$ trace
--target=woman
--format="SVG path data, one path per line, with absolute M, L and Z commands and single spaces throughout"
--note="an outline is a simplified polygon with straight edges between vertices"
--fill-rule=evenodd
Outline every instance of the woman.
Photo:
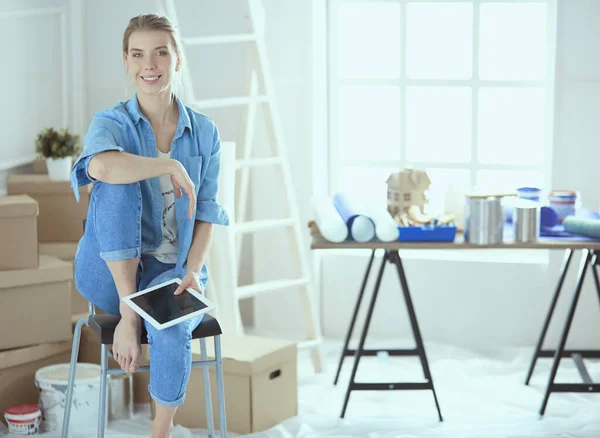
M 123 35 L 123 57 L 126 70 L 135 83 L 136 93 L 131 99 L 96 114 L 84 139 L 84 150 L 75 163 L 72 172 L 72 186 L 78 200 L 78 187 L 94 182 L 84 234 L 78 245 L 75 261 L 75 283 L 78 290 L 88 300 L 104 311 L 122 317 L 115 331 L 112 353 L 122 369 L 136 372 L 141 351 L 139 342 L 142 319 L 119 299 L 177 276 L 183 280 L 176 294 L 189 287 L 203 293 L 209 275 L 204 260 L 211 241 L 212 224 L 229 225 L 227 212 L 215 202 L 220 164 L 220 143 L 217 129 L 209 118 L 183 105 L 174 94 L 173 86 L 182 62 L 174 28 L 167 18 L 151 14 L 132 17 Z M 144 321 L 150 345 L 151 369 L 149 391 L 157 405 L 152 434 L 153 438 L 169 436 L 176 407 L 183 403 L 191 365 L 190 337 L 199 322 L 197 318 L 159 332 Z

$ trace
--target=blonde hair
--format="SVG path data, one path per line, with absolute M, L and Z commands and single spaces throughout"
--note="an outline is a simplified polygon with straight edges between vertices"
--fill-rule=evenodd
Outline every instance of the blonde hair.
M 168 32 L 181 65 L 183 61 L 183 55 L 180 49 L 181 46 L 176 28 L 168 17 L 155 14 L 142 14 L 131 18 L 124 32 L 122 46 L 124 55 L 127 55 L 129 50 L 129 40 L 132 33 L 136 31 L 163 31 Z M 173 95 L 181 95 L 181 79 L 179 74 L 176 74 L 173 79 L 172 90 Z

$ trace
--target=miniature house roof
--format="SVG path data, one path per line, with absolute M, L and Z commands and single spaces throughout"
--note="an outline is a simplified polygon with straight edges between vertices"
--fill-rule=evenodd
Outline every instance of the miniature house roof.
M 431 182 L 426 172 L 422 170 L 417 170 L 408 168 L 400 172 L 390 174 L 386 182 L 388 184 L 388 188 L 392 189 L 413 190 L 426 190 L 430 186 Z

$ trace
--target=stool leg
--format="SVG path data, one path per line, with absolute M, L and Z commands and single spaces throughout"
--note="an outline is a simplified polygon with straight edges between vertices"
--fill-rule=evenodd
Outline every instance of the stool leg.
M 133 377 L 133 373 L 129 372 L 128 373 L 128 377 L 129 397 L 129 401 L 128 405 L 129 411 L 129 418 L 133 418 L 134 414 L 134 392 Z
M 225 401 L 224 386 L 222 368 L 221 346 L 220 341 L 220 335 L 214 336 L 215 357 L 216 363 L 216 375 L 218 395 L 220 425 L 219 426 L 221 438 L 227 438 L 227 427 L 226 414 Z
M 72 345 L 72 350 L 70 364 L 69 377 L 66 396 L 65 409 L 61 434 L 61 438 L 67 438 L 68 434 L 73 394 L 74 380 L 76 371 L 82 326 L 87 324 L 87 317 L 85 317 L 80 319 L 76 325 Z
M 101 378 L 100 387 L 99 410 L 98 423 L 97 438 L 104 438 L 107 411 L 106 407 L 107 403 L 107 382 L 108 372 L 107 374 L 108 366 L 108 345 L 102 343 L 101 348 Z
M 210 388 L 210 378 L 209 371 L 208 367 L 204 366 L 202 368 L 203 373 L 204 385 L 204 395 L 206 408 L 207 426 L 209 433 L 209 438 L 215 438 L 214 424 L 211 395 Z M 206 343 L 204 338 L 200 338 L 201 354 L 201 359 L 203 362 L 207 361 Z

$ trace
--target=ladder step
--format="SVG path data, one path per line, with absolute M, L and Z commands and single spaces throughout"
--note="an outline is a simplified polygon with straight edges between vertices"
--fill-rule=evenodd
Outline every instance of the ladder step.
M 235 229 L 236 234 L 241 234 L 254 232 L 267 229 L 288 227 L 294 225 L 295 221 L 296 220 L 292 217 L 288 218 L 263 220 L 249 221 L 236 224 Z
M 318 339 L 314 339 L 302 341 L 298 342 L 298 348 L 303 348 L 301 349 L 308 348 L 314 348 L 318 346 L 322 343 L 322 339 L 320 338 L 316 338 Z
M 256 96 L 243 96 L 200 100 L 193 102 L 192 107 L 199 109 L 227 107 L 246 105 L 254 103 L 259 103 L 267 101 L 267 95 L 258 95 Z
M 261 167 L 279 164 L 281 163 L 281 157 L 277 156 L 277 157 L 258 158 L 250 159 L 245 160 L 243 159 L 236 160 L 236 169 L 252 168 L 257 167 Z
M 239 34 L 221 35 L 198 37 L 192 37 L 182 38 L 183 44 L 195 46 L 202 45 L 208 45 L 228 43 L 247 42 L 252 42 L 257 40 L 256 34 L 252 33 L 246 34 Z
M 283 289 L 308 284 L 309 280 L 308 278 L 300 278 L 296 279 L 275 280 L 259 283 L 257 283 L 250 285 L 238 287 L 237 290 L 238 299 L 253 297 L 261 293 L 272 292 Z

